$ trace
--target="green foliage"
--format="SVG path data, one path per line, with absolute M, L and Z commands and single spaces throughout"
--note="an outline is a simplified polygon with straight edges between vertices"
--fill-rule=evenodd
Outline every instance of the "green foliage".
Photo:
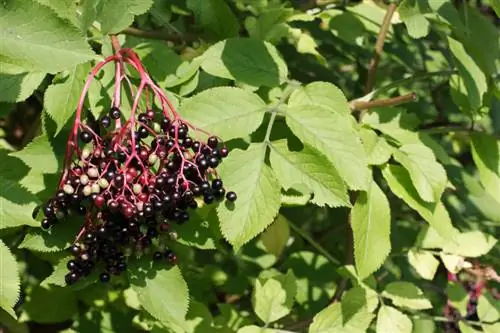
M 499 333 L 500 308 L 497 295 L 499 263 L 500 185 L 500 42 L 498 24 L 500 1 L 449 1 L 445 0 L 353 1 L 222 0 L 0 0 L 0 331 L 19 333 L 42 331 L 78 332 L 229 333 L 438 333 L 455 324 L 463 332 Z M 99 61 L 116 53 L 110 34 L 123 46 L 135 50 L 152 80 L 165 91 L 179 115 L 200 130 L 192 138 L 206 141 L 206 134 L 217 136 L 231 151 L 216 170 L 226 189 L 237 192 L 236 202 L 225 200 L 190 211 L 187 224 L 172 223 L 162 236 L 161 250 L 174 250 L 178 259 L 176 264 L 152 260 L 148 249 L 128 257 L 127 272 L 104 285 L 96 272 L 68 287 L 65 282 L 70 248 L 85 224 L 83 218 L 69 215 L 47 231 L 40 229 L 43 206 L 58 188 L 68 136 L 80 99 L 85 113 L 97 120 L 107 113 L 115 97 L 115 67 L 111 64 L 97 73 L 84 99 L 81 94 L 90 72 Z M 129 79 L 120 89 L 123 114 L 130 110 L 141 74 L 128 63 L 122 69 Z M 472 293 L 463 286 L 478 288 L 477 317 L 468 313 Z M 149 101 L 141 97 L 138 102 L 144 109 Z M 461 315 L 452 317 L 451 306 Z

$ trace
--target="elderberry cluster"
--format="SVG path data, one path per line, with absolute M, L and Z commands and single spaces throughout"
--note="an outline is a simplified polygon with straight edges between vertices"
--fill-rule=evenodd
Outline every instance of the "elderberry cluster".
M 67 284 L 73 284 L 99 267 L 101 282 L 108 282 L 112 275 L 119 275 L 127 269 L 127 258 L 133 254 L 140 255 L 148 254 L 155 260 L 165 259 L 172 263 L 176 263 L 176 255 L 168 248 L 168 242 L 176 236 L 168 230 L 172 223 L 182 224 L 189 220 L 191 211 L 202 205 L 226 199 L 230 204 L 238 198 L 233 191 L 226 192 L 223 182 L 217 175 L 216 169 L 229 152 L 216 136 L 208 136 L 206 142 L 197 140 L 191 132 L 199 133 L 193 127 L 178 117 L 166 117 L 164 113 L 155 111 L 151 108 L 142 113 L 130 115 L 133 119 L 125 119 L 118 107 L 112 107 L 108 113 L 92 126 L 80 125 L 68 142 L 70 152 L 58 191 L 46 204 L 43 209 L 45 217 L 41 223 L 42 228 L 48 229 L 69 214 L 78 214 L 84 216 L 83 228 L 70 250 L 74 258 L 67 262 L 68 273 L 65 277 Z

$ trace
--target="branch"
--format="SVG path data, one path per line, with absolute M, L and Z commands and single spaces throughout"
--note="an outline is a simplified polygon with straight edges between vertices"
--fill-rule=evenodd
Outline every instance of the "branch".
M 385 40 L 387 34 L 389 29 L 391 20 L 394 13 L 397 7 L 397 3 L 391 3 L 388 8 L 386 13 L 379 33 L 377 39 L 375 46 L 375 53 L 369 65 L 368 69 L 367 80 L 365 88 L 365 92 L 366 94 L 372 91 L 375 82 L 376 76 L 377 67 L 382 53 Z
M 120 34 L 124 34 L 142 38 L 169 41 L 176 43 L 191 42 L 197 40 L 196 36 L 187 33 L 182 35 L 178 34 L 169 33 L 164 31 L 157 31 L 153 30 L 147 31 L 142 30 L 132 27 L 128 27 L 120 32 Z
M 354 100 L 349 103 L 352 112 L 356 111 L 375 108 L 380 107 L 387 107 L 394 106 L 406 103 L 415 101 L 417 100 L 417 96 L 415 92 L 413 92 L 406 95 L 400 96 L 395 97 L 387 99 L 371 101 L 367 102 L 360 100 Z

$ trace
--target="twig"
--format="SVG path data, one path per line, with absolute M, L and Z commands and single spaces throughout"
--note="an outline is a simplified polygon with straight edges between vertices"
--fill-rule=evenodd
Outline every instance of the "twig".
M 349 103 L 350 107 L 353 112 L 356 111 L 375 108 L 380 107 L 385 107 L 394 106 L 418 100 L 415 91 L 406 95 L 399 96 L 387 99 L 371 101 L 367 102 L 364 101 L 354 100 Z
M 179 34 L 174 34 L 163 31 L 157 31 L 153 30 L 147 31 L 142 30 L 132 27 L 128 27 L 119 33 L 124 34 L 142 38 L 161 40 L 175 42 L 173 43 L 178 43 L 191 42 L 197 40 L 196 36 L 186 33 L 181 35 Z
M 323 255 L 332 263 L 336 265 L 340 265 L 341 264 L 339 260 L 335 259 L 329 252 L 318 243 L 308 234 L 303 230 L 291 222 L 289 222 L 289 227 L 305 240 L 319 252 Z
M 379 32 L 375 46 L 375 53 L 370 63 L 368 68 L 367 81 L 365 87 L 365 93 L 369 93 L 372 90 L 375 83 L 377 67 L 382 53 L 385 40 L 386 36 L 388 32 L 393 15 L 397 7 L 397 3 L 391 3 L 387 9 L 381 28 Z

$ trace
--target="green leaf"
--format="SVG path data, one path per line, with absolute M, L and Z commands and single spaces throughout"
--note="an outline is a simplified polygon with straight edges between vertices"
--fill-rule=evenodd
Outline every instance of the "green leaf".
M 377 333 L 387 333 L 391 332 L 404 333 L 412 333 L 413 324 L 409 317 L 393 307 L 387 306 L 382 306 L 378 313 L 376 328 Z
M 75 24 L 77 23 L 76 12 L 77 8 L 76 4 L 74 0 L 34 0 L 37 2 L 50 8 L 54 10 L 58 16 L 64 19 L 68 19 L 70 21 Z
M 275 321 L 287 315 L 291 312 L 297 287 L 296 284 L 295 277 L 291 271 L 288 271 L 286 275 L 281 274 L 265 280 L 257 279 L 255 283 L 255 287 L 252 299 L 253 301 L 253 308 L 258 317 L 267 324 Z
M 352 189 L 363 190 L 368 187 L 369 179 L 369 173 L 366 155 L 358 134 L 354 128 L 350 118 L 334 113 L 327 109 L 316 105 L 302 105 L 288 108 L 286 112 L 286 123 L 299 139 L 315 148 L 324 154 L 333 164 L 342 178 L 348 185 Z
M 223 0 L 187 0 L 187 7 L 194 12 L 196 23 L 202 28 L 204 32 L 207 32 L 218 39 L 222 39 L 237 36 L 239 28 L 238 21 L 228 4 Z
M 268 253 L 273 254 L 276 258 L 280 258 L 288 242 L 290 235 L 290 231 L 287 219 L 283 215 L 278 215 L 273 223 L 261 234 L 260 239 L 262 242 Z
M 383 170 L 383 175 L 387 182 L 392 192 L 398 197 L 404 201 L 412 208 L 418 212 L 421 217 L 429 223 L 432 227 L 436 229 L 443 238 L 450 238 L 454 236 L 455 232 L 451 223 L 451 220 L 445 207 L 440 201 L 436 203 L 428 203 L 423 201 L 417 192 L 407 171 L 402 167 L 394 165 L 387 165 Z
M 273 171 L 265 164 L 264 157 L 266 149 L 265 144 L 252 144 L 246 151 L 238 150 L 233 151 L 220 167 L 220 174 L 225 184 L 226 188 L 236 192 L 239 199 L 233 203 L 225 203 L 218 206 L 217 211 L 221 225 L 222 234 L 235 248 L 239 248 L 264 230 L 274 219 L 278 212 L 280 205 L 280 185 Z
M 343 296 L 341 302 L 341 307 L 343 318 L 343 323 L 347 322 L 359 312 L 373 312 L 377 308 L 378 304 L 378 296 L 375 291 L 374 293 L 368 291 L 370 290 L 358 285 L 348 290 Z
M 159 320 L 165 323 L 171 322 L 182 327 L 185 327 L 185 318 L 188 310 L 189 300 L 189 293 L 187 285 L 182 275 L 178 266 L 167 267 L 163 264 L 154 263 L 154 268 L 150 259 L 142 259 L 131 263 L 129 273 L 129 279 L 133 289 L 137 294 L 142 307 L 154 317 Z
M 16 319 L 15 319 L 9 314 L 1 308 L 0 309 L 0 322 L 2 323 L 2 327 L 7 330 L 6 331 L 6 332 L 15 333 L 30 333 L 30 331 L 27 323 L 21 323 Z
M 480 296 L 478 301 L 477 310 L 479 319 L 482 323 L 482 327 L 485 333 L 493 333 L 498 332 L 498 329 L 500 329 L 500 300 L 495 299 L 491 294 L 487 293 Z
M 427 36 L 429 32 L 430 28 L 430 23 L 423 14 L 431 10 L 426 1 L 420 0 L 403 0 L 398 7 L 398 11 L 401 19 L 405 24 L 408 30 L 409 35 L 414 38 L 417 39 Z
M 430 301 L 426 298 L 423 293 L 418 287 L 413 284 L 409 282 L 398 281 L 396 282 L 392 282 L 387 285 L 383 291 L 382 296 L 388 298 L 392 300 L 395 306 L 403 307 L 411 309 L 420 310 L 432 308 Z
M 287 18 L 293 14 L 293 9 L 280 7 L 281 8 L 266 8 L 264 12 L 259 13 L 259 17 L 249 16 L 245 19 L 244 25 L 249 34 L 252 38 L 264 40 L 273 43 L 277 42 L 288 35 L 290 27 L 286 22 Z
M 58 163 L 51 143 L 45 134 L 39 136 L 34 139 L 22 150 L 9 154 L 9 155 L 20 159 L 33 170 L 39 171 L 39 173 L 54 173 L 58 171 Z
M 448 281 L 445 292 L 446 292 L 448 298 L 448 302 L 456 309 L 460 312 L 461 315 L 466 316 L 467 312 L 467 306 L 469 302 L 469 296 L 463 285 L 459 282 Z
M 7 246 L 0 240 L 0 307 L 13 317 L 17 318 L 13 308 L 19 298 L 20 288 L 20 283 L 18 266 L 15 258 L 12 254 Z
M 299 304 L 311 314 L 317 313 L 328 304 L 335 291 L 336 287 L 335 281 L 338 279 L 338 275 L 331 268 L 331 263 L 322 255 L 308 251 L 302 251 L 293 253 L 287 257 L 284 263 L 284 269 L 291 269 L 296 277 L 297 285 L 297 292 L 296 299 Z
M 2 93 L 0 96 L 0 102 L 20 102 L 26 100 L 41 83 L 45 77 L 47 73 L 39 72 L 26 72 L 14 66 L 14 70 L 10 70 L 12 66 L 0 63 L 0 90 Z
M 367 277 L 379 268 L 383 263 L 391 250 L 390 229 L 391 215 L 389 203 L 383 192 L 373 180 L 367 191 L 360 193 L 351 212 L 351 225 L 353 233 L 354 243 L 354 254 L 357 272 L 360 278 L 363 279 Z
M 253 325 L 248 325 L 250 326 L 245 326 L 238 329 L 237 333 L 293 333 L 293 332 L 278 330 L 276 330 L 268 328 L 263 328 Z
M 483 104 L 483 95 L 488 89 L 485 75 L 474 61 L 474 59 L 469 56 L 461 43 L 449 37 L 448 38 L 450 49 L 456 61 L 456 65 L 457 67 L 464 85 L 467 92 L 467 97 L 468 105 L 462 105 L 467 113 L 474 115 Z
M 439 248 L 448 253 L 465 256 L 466 257 L 479 257 L 489 252 L 497 242 L 496 238 L 478 230 L 459 233 L 459 232 L 453 229 L 451 236 L 446 234 L 446 238 L 439 234 L 433 228 L 429 228 L 422 231 L 421 243 L 420 247 L 428 249 Z
M 70 288 L 75 291 L 80 290 L 92 284 L 97 282 L 99 273 L 95 270 L 88 276 L 69 286 L 68 287 L 65 281 L 65 276 L 68 272 L 67 264 L 70 259 L 75 259 L 71 256 L 62 258 L 55 266 L 54 270 L 51 275 L 42 281 L 40 285 L 43 287 L 51 287 L 48 285 L 54 285 L 63 287 Z
M 198 211 L 190 213 L 190 218 L 189 223 L 179 224 L 171 224 L 172 230 L 178 234 L 176 241 L 182 244 L 204 250 L 215 249 L 217 243 L 221 237 L 219 230 L 213 230 L 217 228 L 218 220 L 214 210 L 210 211 L 205 217 L 200 214 L 202 209 L 198 209 Z
M 314 316 L 313 321 L 308 330 L 309 333 L 355 333 L 366 332 L 370 324 L 374 317 L 374 315 L 365 309 L 360 310 L 347 321 L 344 320 L 344 315 L 343 315 L 340 303 L 337 302 L 332 304 Z
M 276 49 L 272 44 L 263 41 L 247 38 L 231 38 L 212 45 L 202 56 L 203 61 L 201 67 L 207 72 L 212 75 L 233 80 L 250 85 L 257 86 L 262 85 L 272 87 L 276 86 L 284 82 L 288 76 L 288 70 L 286 64 L 281 58 Z
M 50 231 L 45 231 L 40 228 L 29 232 L 18 247 L 38 252 L 53 252 L 62 251 L 70 246 L 73 242 L 75 237 L 82 227 L 82 222 L 77 220 L 79 218 L 69 218 L 59 222 L 58 224 L 51 227 Z
M 239 88 L 231 87 L 219 87 L 206 90 L 190 98 L 182 101 L 180 113 L 194 125 L 211 133 L 215 133 L 226 141 L 238 137 L 243 137 L 255 131 L 262 122 L 264 115 L 265 104 L 259 96 L 255 94 Z
M 0 42 L 0 57 L 3 61 L 14 64 L 29 70 L 54 73 L 87 61 L 94 59 L 94 55 L 84 37 L 70 22 L 60 18 L 49 8 L 31 1 L 21 0 L 12 0 L 0 6 L 0 31 L 4 32 Z
M 317 81 L 319 82 L 313 82 L 294 91 L 290 96 L 288 103 L 289 107 L 292 107 L 304 105 L 314 105 L 321 106 L 335 113 L 347 116 L 351 113 L 348 101 L 340 89 L 331 83 Z
M 35 286 L 31 292 L 30 296 L 22 306 L 24 312 L 22 317 L 40 323 L 56 323 L 63 322 L 72 318 L 78 311 L 76 298 L 74 292 L 68 288 L 55 286 L 51 286 L 46 288 L 39 286 Z
M 341 178 L 326 157 L 313 148 L 306 145 L 300 152 L 289 152 L 286 139 L 270 143 L 271 151 L 270 157 L 271 165 L 284 189 L 287 190 L 295 185 L 304 184 L 314 195 L 312 202 L 320 206 L 327 205 L 331 207 L 346 206 L 350 206 L 347 190 Z
M 117 33 L 131 25 L 134 20 L 134 16 L 145 13 L 153 4 L 153 0 L 108 0 L 104 1 L 100 0 L 98 5 L 93 5 L 97 8 L 94 19 L 101 23 L 101 32 L 104 34 L 110 34 Z
M 475 163 L 478 169 L 481 182 L 486 190 L 488 192 L 495 198 L 500 198 L 500 142 L 493 136 L 481 133 L 476 133 L 471 136 L 471 141 L 472 155 Z
M 75 113 L 86 78 L 89 73 L 90 67 L 91 66 L 87 63 L 75 66 L 64 75 L 58 75 L 51 85 L 46 90 L 44 98 L 44 108 L 57 125 L 56 134 L 61 130 L 66 123 Z
M 32 218 L 32 212 L 38 203 L 38 199 L 30 192 L 23 187 L 17 182 L 0 176 L 0 229 L 15 227 L 26 225 L 37 226 L 40 224 Z
M 394 151 L 394 156 L 395 160 L 402 164 L 408 171 L 413 182 L 413 184 L 421 198 L 427 202 L 435 202 L 439 201 L 446 185 L 447 181 L 446 173 L 442 165 L 437 162 L 433 153 L 432 150 L 421 144 L 405 144 L 396 151 Z
M 422 278 L 429 280 L 433 279 L 439 265 L 439 261 L 433 256 L 433 254 L 427 251 L 420 251 L 415 249 L 411 249 L 408 253 L 408 260 L 410 264 Z
M 390 158 L 392 154 L 393 149 L 388 143 L 386 139 L 382 136 L 378 136 L 375 131 L 365 128 L 361 128 L 360 132 L 360 136 L 366 153 L 368 157 L 368 163 L 371 165 L 381 165 L 387 162 Z

